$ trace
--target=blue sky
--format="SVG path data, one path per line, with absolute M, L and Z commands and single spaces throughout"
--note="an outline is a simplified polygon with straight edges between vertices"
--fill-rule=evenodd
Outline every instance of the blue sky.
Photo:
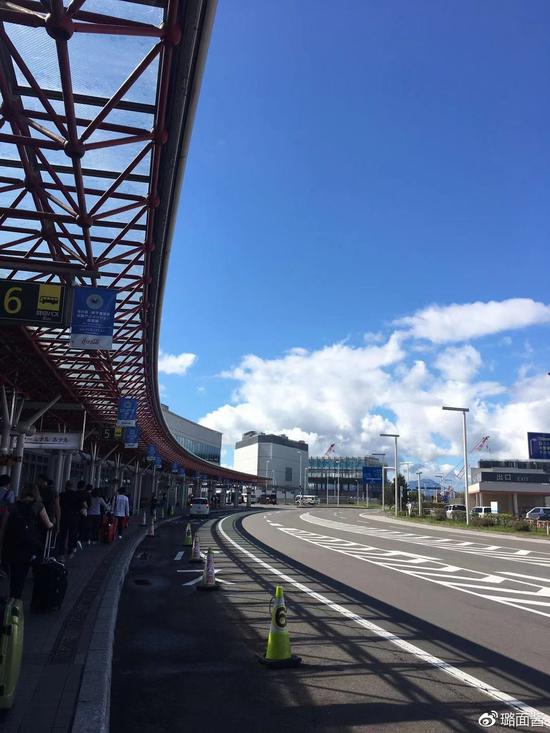
M 453 462 L 461 442 L 453 421 L 439 416 L 441 400 L 469 400 L 473 435 L 492 434 L 495 454 L 525 454 L 526 430 L 549 430 L 546 377 L 550 364 L 548 329 L 550 317 L 546 255 L 550 218 L 548 206 L 550 151 L 547 132 L 550 114 L 548 44 L 550 5 L 545 1 L 444 2 L 347 0 L 338 7 L 323 0 L 273 3 L 220 0 L 195 125 L 178 217 L 164 307 L 161 342 L 164 353 L 182 357 L 171 364 L 177 373 L 159 375 L 163 398 L 174 410 L 224 431 L 229 446 L 243 429 L 276 430 L 306 437 L 317 453 L 336 440 L 342 454 L 380 450 L 379 428 L 396 427 L 402 433 L 404 456 L 430 468 Z M 409 319 L 422 320 L 433 304 L 428 329 L 415 329 Z M 443 340 L 437 321 L 449 330 Z

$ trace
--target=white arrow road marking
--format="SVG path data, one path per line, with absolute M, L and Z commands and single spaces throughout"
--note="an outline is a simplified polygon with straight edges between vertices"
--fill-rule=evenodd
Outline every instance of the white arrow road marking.
M 174 558 L 175 561 L 180 561 L 182 558 L 184 554 L 184 552 L 183 551 L 179 551 Z
M 203 575 L 203 571 L 198 569 L 192 570 L 177 570 L 178 573 L 199 573 L 198 577 L 188 582 L 182 584 L 182 586 L 190 586 L 195 585 L 201 581 Z M 236 583 L 232 582 L 218 578 L 218 576 L 222 571 L 215 568 L 215 576 L 217 581 L 221 583 L 231 585 Z
M 419 659 L 425 664 L 430 664 L 449 676 L 506 705 L 512 709 L 527 715 L 532 719 L 540 720 L 546 727 L 550 727 L 550 716 L 483 681 L 454 666 L 442 659 L 428 653 L 419 647 L 399 637 L 395 634 L 372 622 L 354 613 L 347 608 L 312 590 L 307 586 L 265 562 L 230 538 L 224 530 L 223 525 L 228 517 L 224 517 L 220 522 L 217 529 L 224 539 L 255 562 L 272 574 L 321 603 L 375 635 L 385 639 L 401 650 Z

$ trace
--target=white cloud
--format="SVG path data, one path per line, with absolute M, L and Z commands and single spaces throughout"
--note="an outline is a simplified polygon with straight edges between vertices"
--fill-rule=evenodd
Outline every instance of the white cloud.
M 498 302 L 494 301 L 463 304 L 454 304 L 447 306 L 432 305 L 412 315 L 396 320 L 393 325 L 408 328 L 407 334 L 413 337 L 426 339 L 434 343 L 445 343 L 463 341 L 509 330 L 550 322 L 550 306 L 527 298 L 515 298 Z
M 191 366 L 195 363 L 197 356 L 191 353 L 183 353 L 175 355 L 166 353 L 160 350 L 158 360 L 158 372 L 166 374 L 171 374 L 184 375 Z
M 482 363 L 482 359 L 480 353 L 470 345 L 460 347 L 450 347 L 439 354 L 435 361 L 435 366 L 447 379 L 464 382 L 469 381 L 477 372 Z
M 399 455 L 437 474 L 437 465 L 449 463 L 449 456 L 457 456 L 455 464 L 462 453 L 462 423 L 455 413 L 442 412 L 442 404 L 469 406 L 468 427 L 471 446 L 484 435 L 490 435 L 491 457 L 527 457 L 526 431 L 531 430 L 549 431 L 550 398 L 549 377 L 529 376 L 526 370 L 520 370 L 515 384 L 507 386 L 486 377 L 491 371 L 482 351 L 469 344 L 450 346 L 432 343 L 420 360 L 416 340 L 401 330 L 396 330 L 382 341 L 369 339 L 360 347 L 343 341 L 317 350 L 294 348 L 277 358 L 267 359 L 251 354 L 243 357 L 237 365 L 219 376 L 236 382 L 231 402 L 221 406 L 204 417 L 200 422 L 223 432 L 225 445 L 233 445 L 246 430 L 280 433 L 309 442 L 311 456 L 323 454 L 330 443 L 335 442 L 340 455 L 364 455 L 385 450 L 392 461 L 393 441 L 379 437 L 382 432 L 399 432 Z M 502 344 L 502 356 L 510 356 L 507 344 Z M 466 311 L 471 306 L 451 306 Z

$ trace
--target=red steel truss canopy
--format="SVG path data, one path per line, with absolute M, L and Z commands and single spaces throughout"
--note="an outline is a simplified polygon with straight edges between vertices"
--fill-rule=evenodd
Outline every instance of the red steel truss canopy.
M 107 287 L 118 290 L 113 351 L 83 351 L 70 348 L 68 328 L 1 328 L 0 342 L 17 344 L 24 365 L 33 357 L 43 367 L 22 373 L 42 395 L 49 379 L 53 389 L 84 405 L 94 424 L 114 424 L 119 396 L 138 398 L 138 420 L 144 444 L 156 444 L 163 459 L 216 478 L 255 482 L 260 479 L 211 464 L 184 450 L 170 433 L 162 417 L 157 382 L 157 360 L 163 290 L 180 187 L 215 6 L 211 0 L 73 0 L 65 7 L 62 0 L 0 0 L 0 277 Z M 8 367 L 2 366 L 6 384 L 13 384 Z

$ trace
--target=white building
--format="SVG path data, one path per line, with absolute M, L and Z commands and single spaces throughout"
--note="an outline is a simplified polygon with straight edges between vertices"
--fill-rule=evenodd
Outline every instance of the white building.
M 260 433 L 252 431 L 243 434 L 242 439 L 235 444 L 234 459 L 234 468 L 239 471 L 271 478 L 273 487 L 284 489 L 294 488 L 299 489 L 305 486 L 305 479 L 308 462 L 308 445 L 303 441 L 294 441 L 283 435 L 276 435 Z
M 165 421 L 170 431 L 180 445 L 193 454 L 205 460 L 219 464 L 221 455 L 222 433 L 208 428 L 178 415 L 169 410 L 167 405 L 161 404 L 162 412 Z

